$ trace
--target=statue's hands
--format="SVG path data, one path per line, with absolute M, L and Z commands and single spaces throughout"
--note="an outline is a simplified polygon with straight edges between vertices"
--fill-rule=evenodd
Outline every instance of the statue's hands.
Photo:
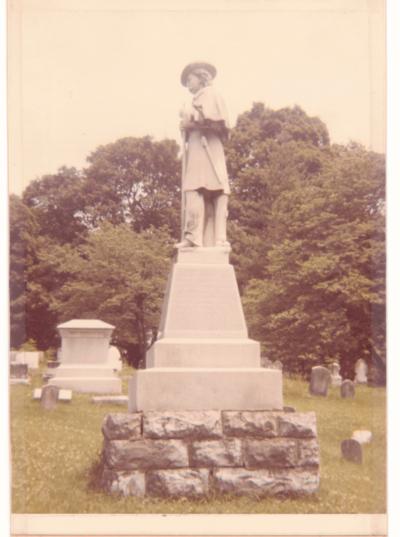
M 183 118 L 180 122 L 180 130 L 183 131 L 189 130 L 195 128 L 196 126 L 196 122 L 195 122 L 190 118 Z

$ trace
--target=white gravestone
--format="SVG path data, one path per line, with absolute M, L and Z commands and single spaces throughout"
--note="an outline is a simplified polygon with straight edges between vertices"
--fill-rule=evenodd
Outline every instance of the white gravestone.
M 368 367 L 366 362 L 362 359 L 358 359 L 355 365 L 355 383 L 362 384 L 366 384 L 368 381 L 367 372 L 368 374 Z
M 342 382 L 342 377 L 340 374 L 340 367 L 339 363 L 335 362 L 331 365 L 330 371 L 331 369 L 331 382 L 332 386 L 341 386 Z
M 117 347 L 111 345 L 108 349 L 107 358 L 107 362 L 108 364 L 113 370 L 120 371 L 122 370 L 122 364 L 121 355 Z
M 40 352 L 35 352 L 21 351 L 16 353 L 15 358 L 15 362 L 18 363 L 22 364 L 26 364 L 28 365 L 28 369 L 37 369 L 39 368 L 39 364 Z
M 109 343 L 114 326 L 99 320 L 75 319 L 58 326 L 62 341 L 60 357 L 60 365 L 51 372 L 55 375 L 48 383 L 52 385 L 80 392 L 95 393 L 121 393 L 121 381 L 110 366 L 108 360 Z

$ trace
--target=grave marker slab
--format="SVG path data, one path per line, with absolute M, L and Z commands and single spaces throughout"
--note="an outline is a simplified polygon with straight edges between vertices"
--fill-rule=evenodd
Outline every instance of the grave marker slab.
M 329 370 L 323 366 L 314 366 L 311 371 L 311 375 L 309 387 L 309 391 L 311 395 L 327 396 L 329 385 L 330 385 L 331 377 Z
M 46 410 L 52 410 L 56 407 L 58 398 L 58 394 L 59 390 L 56 386 L 47 385 L 42 388 L 40 403 L 41 401 L 41 407 Z

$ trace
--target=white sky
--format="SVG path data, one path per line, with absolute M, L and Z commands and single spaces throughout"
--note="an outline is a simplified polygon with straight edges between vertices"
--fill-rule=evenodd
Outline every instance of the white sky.
M 327 125 L 333 142 L 344 143 L 352 139 L 378 151 L 384 151 L 384 55 L 383 2 L 378 0 L 256 0 L 223 2 L 218 0 L 197 2 L 137 0 L 12 0 L 10 7 L 10 139 L 11 189 L 19 193 L 30 181 L 63 165 L 83 167 L 87 156 L 99 145 L 116 141 L 119 137 L 151 135 L 157 139 L 168 137 L 179 139 L 178 112 L 188 93 L 179 83 L 181 69 L 190 61 L 205 60 L 214 63 L 219 71 L 215 83 L 226 100 L 232 122 L 255 101 L 262 101 L 272 109 L 299 104 L 309 115 L 318 115 Z

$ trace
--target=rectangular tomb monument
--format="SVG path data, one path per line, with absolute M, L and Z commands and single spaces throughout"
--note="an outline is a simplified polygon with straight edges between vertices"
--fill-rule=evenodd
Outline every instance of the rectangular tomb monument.
M 146 357 L 146 369 L 136 372 L 129 381 L 129 411 L 172 410 L 279 410 L 283 409 L 282 386 L 282 374 L 280 370 L 261 367 L 259 343 L 248 338 L 247 328 L 233 266 L 229 262 L 230 246 L 215 247 L 181 248 L 171 271 L 164 300 L 158 339 L 149 350 Z
M 73 319 L 58 326 L 62 341 L 59 366 L 51 371 L 53 375 L 48 384 L 80 392 L 95 393 L 117 394 L 121 393 L 121 381 L 110 364 L 108 358 L 109 345 L 114 326 L 100 320 L 80 319 Z

